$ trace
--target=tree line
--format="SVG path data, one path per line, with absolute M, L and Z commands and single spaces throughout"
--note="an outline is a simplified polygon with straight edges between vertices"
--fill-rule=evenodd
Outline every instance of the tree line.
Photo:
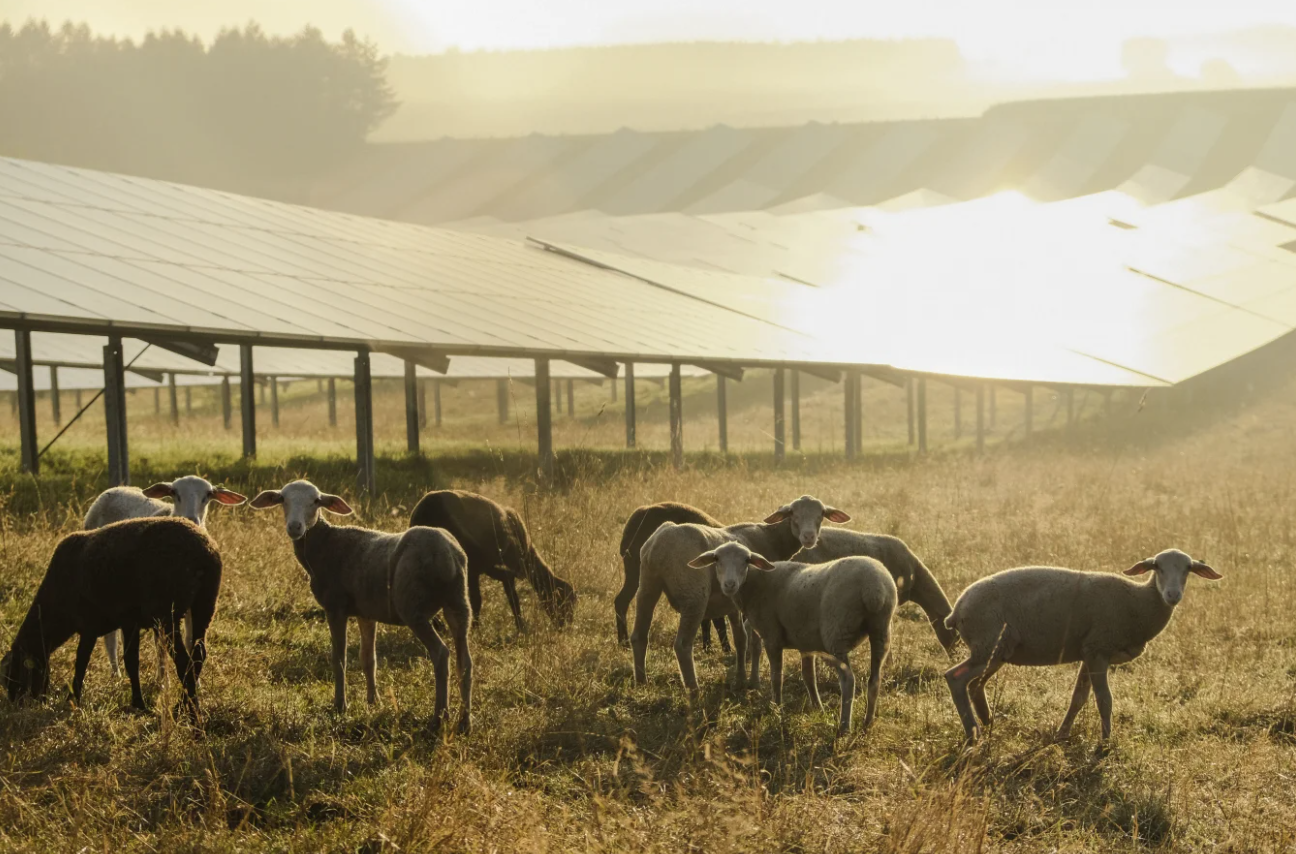
M 178 30 L 152 33 L 138 41 L 94 35 L 87 26 L 68 23 L 57 29 L 35 20 L 19 27 L 0 24 L 0 155 L 62 163 L 240 190 L 292 182 L 329 166 L 362 147 L 368 135 L 396 110 L 396 98 L 386 79 L 386 62 L 373 44 L 348 31 L 335 43 L 327 41 L 319 30 L 310 27 L 291 37 L 269 36 L 254 24 L 221 32 L 210 44 Z

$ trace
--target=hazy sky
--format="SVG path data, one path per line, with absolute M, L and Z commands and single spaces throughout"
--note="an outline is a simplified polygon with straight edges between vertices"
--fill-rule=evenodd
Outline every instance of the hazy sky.
M 1296 25 L 1296 0 L 935 0 L 830 2 L 826 0 L 0 0 L 0 16 L 12 21 L 34 16 L 89 21 L 96 29 L 134 36 L 153 28 L 178 26 L 208 37 L 222 26 L 256 20 L 273 32 L 292 32 L 311 22 L 333 37 L 348 26 L 376 40 L 389 52 L 429 53 L 453 46 L 465 50 L 550 47 L 578 44 L 705 40 L 798 40 L 937 36 L 955 38 L 969 60 L 1005 76 L 1025 75 L 1077 80 L 1120 77 L 1120 43 L 1128 37 L 1192 35 L 1266 24 Z

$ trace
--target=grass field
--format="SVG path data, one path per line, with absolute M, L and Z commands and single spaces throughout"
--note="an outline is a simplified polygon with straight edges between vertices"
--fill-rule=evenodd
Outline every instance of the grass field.
M 402 460 L 399 396 L 389 392 L 379 407 L 381 496 L 361 505 L 360 523 L 397 531 L 424 488 L 450 484 L 478 490 L 521 509 L 543 554 L 581 593 L 574 626 L 555 632 L 524 591 L 531 632 L 516 636 L 500 588 L 487 580 L 483 621 L 473 636 L 477 681 L 475 729 L 468 737 L 430 738 L 431 669 L 408 631 L 387 627 L 379 635 L 380 704 L 366 708 L 352 631 L 351 708 L 343 718 L 332 715 L 327 630 L 275 513 L 220 507 L 208 518 L 225 557 L 226 575 L 202 688 L 206 717 L 202 730 L 124 711 L 129 691 L 96 653 L 81 710 L 62 701 L 0 709 L 0 849 L 19 851 L 834 851 L 1288 851 L 1296 844 L 1296 627 L 1291 570 L 1296 524 L 1296 387 L 1293 383 L 1242 406 L 1207 415 L 1155 405 L 1082 424 L 1072 437 L 997 443 L 980 459 L 952 440 L 947 393 L 933 390 L 934 455 L 918 462 L 896 453 L 850 465 L 826 452 L 840 445 L 840 393 L 822 388 L 807 397 L 807 419 L 823 421 L 823 455 L 806 430 L 808 452 L 775 469 L 767 452 L 768 396 L 736 402 L 731 427 L 739 456 L 696 456 L 682 473 L 662 466 L 660 420 L 649 418 L 645 454 L 615 452 L 621 416 L 597 387 L 580 391 L 578 419 L 560 419 L 557 445 L 568 450 L 558 488 L 537 491 L 528 474 L 531 435 L 495 425 L 493 389 L 482 386 L 476 410 L 456 399 L 454 425 L 424 434 L 431 460 Z M 1193 581 L 1175 619 L 1141 659 L 1113 671 L 1114 739 L 1109 752 L 1097 752 L 1097 715 L 1090 704 L 1068 743 L 1049 742 L 1070 697 L 1072 669 L 1004 669 L 992 684 L 990 700 L 1000 716 L 988 739 L 967 753 L 942 674 L 949 665 L 919 610 L 908 605 L 899 613 L 874 728 L 834 739 L 835 679 L 821 678 L 827 711 L 809 713 L 798 675 L 789 675 L 781 711 L 764 690 L 739 695 L 724 686 L 725 656 L 698 652 L 701 697 L 690 706 L 674 668 L 674 612 L 660 603 L 649 652 L 649 686 L 633 686 L 630 653 L 615 642 L 611 600 L 621 582 L 617 545 L 624 518 L 640 503 L 685 499 L 728 521 L 755 518 L 805 491 L 853 513 L 851 527 L 901 535 L 937 574 L 952 600 L 970 581 L 1011 565 L 1046 563 L 1112 571 L 1172 545 L 1209 561 L 1226 576 L 1218 582 Z M 279 434 L 264 427 L 263 454 L 254 466 L 236 460 L 237 438 L 200 413 L 175 428 L 151 414 L 151 394 L 138 393 L 131 404 L 136 482 L 193 469 L 247 493 L 301 475 L 353 496 L 348 423 L 330 431 L 312 382 L 288 390 Z M 102 437 L 92 419 L 53 452 L 40 486 L 14 472 L 13 423 L 0 418 L 0 646 L 7 647 L 59 536 L 73 529 L 101 481 Z M 879 386 L 865 401 L 875 449 L 904 452 L 903 393 Z M 689 448 L 704 450 L 706 388 L 696 382 Z M 1014 396 L 1000 391 L 999 440 L 1015 430 Z M 54 657 L 56 683 L 71 679 L 70 645 Z

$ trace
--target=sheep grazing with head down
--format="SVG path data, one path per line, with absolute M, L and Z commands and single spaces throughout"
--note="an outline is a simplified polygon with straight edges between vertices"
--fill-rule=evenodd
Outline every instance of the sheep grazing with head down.
M 1006 570 L 974 582 L 960 596 L 946 622 L 969 646 L 969 657 L 945 674 L 968 740 L 975 740 L 980 732 L 972 707 L 983 726 L 993 721 L 985 696 L 985 683 L 1004 664 L 1043 666 L 1081 662 L 1070 706 L 1056 737 L 1066 738 L 1092 687 L 1101 720 L 1103 740 L 1110 737 L 1112 698 L 1108 682 L 1108 667 L 1133 660 L 1167 625 L 1184 594 L 1186 579 L 1191 573 L 1210 580 L 1223 577 L 1212 568 L 1173 548 L 1135 564 L 1124 573 L 1133 576 L 1153 573 L 1149 581 L 1137 584 L 1118 575 L 1048 567 L 1030 567 Z
M 113 487 L 100 494 L 91 505 L 85 517 L 83 526 L 85 530 L 93 530 L 115 522 L 136 518 L 173 516 L 187 519 L 199 527 L 204 529 L 207 508 L 213 502 L 225 505 L 239 505 L 246 500 L 245 496 L 220 486 L 214 486 L 202 477 L 190 474 L 170 482 L 158 482 L 143 490 L 128 486 Z M 111 632 L 102 638 L 114 677 L 120 674 L 118 632 Z M 191 619 L 187 614 L 184 621 L 184 636 L 186 644 L 191 648 L 193 639 Z M 160 675 L 165 676 L 164 661 L 168 651 L 159 645 L 157 652 Z M 174 503 L 169 505 L 163 498 L 171 498 Z
M 718 578 L 720 591 L 738 605 L 746 623 L 763 641 L 769 660 L 774 701 L 782 702 L 782 650 L 793 649 L 803 653 L 803 669 L 812 706 L 821 707 L 810 654 L 826 657 L 837 670 L 841 693 L 838 733 L 850 732 L 855 682 L 848 655 L 867 637 L 870 641 L 871 667 L 868 681 L 865 730 L 871 725 L 875 714 L 882 667 L 888 651 L 891 623 L 897 600 L 896 584 L 882 563 L 869 557 L 849 557 L 818 565 L 789 562 L 771 563 L 738 542 L 728 542 L 691 560 L 688 565 Z
M 519 632 L 525 630 L 516 583 L 519 578 L 526 579 L 536 592 L 543 607 L 555 624 L 565 627 L 574 616 L 576 594 L 571 584 L 557 576 L 539 554 L 520 515 L 511 508 L 506 508 L 486 497 L 462 490 L 443 490 L 426 493 L 411 512 L 410 525 L 443 528 L 455 538 L 467 554 L 469 595 L 474 621 L 478 618 L 482 605 L 480 578 L 483 574 L 502 583 Z
M 646 645 L 655 607 L 662 594 L 681 615 L 674 648 L 682 680 L 690 691 L 698 689 L 691 648 L 702 620 L 727 617 L 733 630 L 736 659 L 735 683 L 744 686 L 747 640 L 735 603 L 721 592 L 713 573 L 699 573 L 687 565 L 693 558 L 724 543 L 737 541 L 768 560 L 784 560 L 800 549 L 815 546 L 824 520 L 843 524 L 851 519 L 848 514 L 807 495 L 779 508 L 761 523 L 745 523 L 719 528 L 690 524 L 663 523 L 644 544 L 641 554 L 641 575 L 636 607 L 636 620 L 631 638 L 636 683 L 646 683 Z
M 458 730 L 466 733 L 470 726 L 472 687 L 472 662 L 468 644 L 471 612 L 468 595 L 467 554 L 444 529 L 416 526 L 396 535 L 357 527 L 334 527 L 321 516 L 320 511 L 349 516 L 353 509 L 339 496 L 323 493 L 311 482 L 299 479 L 278 490 L 263 491 L 250 502 L 255 509 L 283 508 L 287 532 L 297 558 L 309 578 L 312 593 L 325 612 L 331 633 L 336 712 L 346 711 L 345 677 L 348 619 L 355 617 L 360 627 L 362 668 L 366 679 L 368 703 L 376 703 L 376 624 L 406 625 L 424 645 L 433 663 L 436 683 L 434 722 L 438 726 L 448 712 L 449 650 L 431 623 L 433 616 L 442 611 L 453 635 L 462 704 Z
M 216 608 L 222 573 L 221 557 L 209 535 L 186 519 L 150 518 L 121 521 L 92 531 L 71 533 L 58 544 L 33 602 L 0 668 L 10 700 L 45 695 L 49 684 L 49 655 L 74 635 L 79 636 L 72 693 L 79 703 L 89 658 L 99 637 L 120 629 L 125 641 L 125 661 L 135 708 L 145 709 L 139 676 L 139 643 L 141 630 L 152 627 L 170 650 L 190 708 L 196 708 L 198 683 L 206 656 L 206 633 Z M 184 613 L 191 614 L 193 633 L 192 655 L 180 636 L 179 623 Z

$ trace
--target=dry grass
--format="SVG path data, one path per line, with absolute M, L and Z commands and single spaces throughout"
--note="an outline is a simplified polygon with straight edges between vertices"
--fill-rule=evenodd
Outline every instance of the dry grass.
M 97 654 L 80 711 L 63 702 L 0 710 L 0 847 L 7 850 L 428 851 L 893 851 L 900 852 L 1162 850 L 1284 851 L 1296 844 L 1296 626 L 1291 616 L 1296 399 L 1293 385 L 1249 407 L 1189 426 L 1148 411 L 1127 419 L 1114 436 L 1089 427 L 1074 441 L 998 448 L 980 460 L 959 452 L 882 466 L 810 456 L 776 470 L 761 456 L 674 472 L 647 464 L 585 468 L 572 458 L 562 489 L 538 493 L 516 477 L 467 476 L 449 456 L 425 467 L 386 460 L 379 481 L 389 486 L 360 521 L 394 530 L 429 480 L 465 484 L 523 509 L 543 553 L 582 593 L 575 626 L 557 634 L 523 594 L 533 632 L 516 638 L 499 587 L 487 584 L 484 620 L 474 636 L 478 681 L 476 728 L 470 737 L 429 738 L 430 670 L 409 633 L 390 627 L 379 633 L 381 704 L 364 707 L 358 668 L 351 668 L 351 710 L 341 719 L 331 715 L 327 630 L 275 515 L 217 509 L 211 523 L 228 568 L 203 687 L 207 718 L 202 731 L 124 712 L 129 693 Z M 916 608 L 900 612 L 876 724 L 870 732 L 835 740 L 830 686 L 824 713 L 807 712 L 799 678 L 791 675 L 781 711 L 762 692 L 739 696 L 722 686 L 724 657 L 699 653 L 701 698 L 691 707 L 679 685 L 670 648 L 675 615 L 661 603 L 648 659 L 650 685 L 634 688 L 629 652 L 615 644 L 611 600 L 621 581 L 616 549 L 622 521 L 637 504 L 668 498 L 689 500 L 725 519 L 751 519 L 805 491 L 852 511 L 855 527 L 899 534 L 928 562 L 953 597 L 974 578 L 1017 563 L 1052 563 L 1111 571 L 1172 544 L 1209 560 L 1226 575 L 1221 583 L 1193 583 L 1177 617 L 1141 659 L 1114 672 L 1115 739 L 1110 753 L 1096 753 L 1096 713 L 1087 708 L 1070 743 L 1048 743 L 1070 695 L 1070 669 L 1006 669 L 991 686 L 999 721 L 985 744 L 962 754 L 960 728 L 941 675 L 948 663 Z M 0 640 L 7 640 L 26 607 L 56 538 L 76 525 L 100 463 L 75 446 L 53 461 L 38 510 L 33 485 L 9 473 L 8 506 L 0 516 Z M 302 472 L 349 493 L 345 464 L 296 460 L 286 444 L 251 470 L 216 461 L 219 429 L 193 429 L 192 445 L 165 426 L 144 424 L 136 429 L 136 455 L 156 470 L 199 457 L 211 473 L 258 486 Z M 72 649 L 56 655 L 55 678 L 70 678 Z M 399 440 L 398 405 L 379 431 Z M 765 400 L 735 420 L 765 421 Z M 318 401 L 300 406 L 300 418 L 319 420 Z M 489 395 L 475 423 L 494 418 Z M 887 430 L 905 429 L 895 408 Z M 301 430 L 303 444 L 330 440 Z

